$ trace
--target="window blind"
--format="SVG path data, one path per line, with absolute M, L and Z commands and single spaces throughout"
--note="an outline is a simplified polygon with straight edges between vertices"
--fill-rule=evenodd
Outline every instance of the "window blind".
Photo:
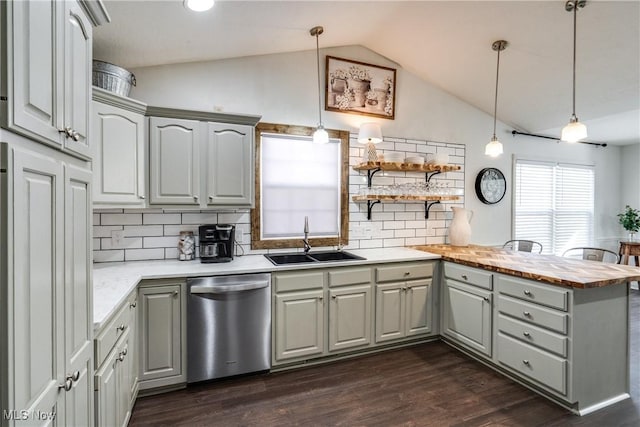
M 594 202 L 594 167 L 588 166 L 524 160 L 517 159 L 516 164 L 515 183 L 514 238 L 538 241 L 543 245 L 543 253 L 560 255 L 567 249 L 578 246 L 589 246 L 593 244 Z
M 333 139 L 327 144 L 314 144 L 310 137 L 301 137 L 290 135 L 263 134 L 261 140 L 261 225 L 262 239 L 281 239 L 303 237 L 304 217 L 308 215 L 310 236 L 317 237 L 329 237 L 338 235 L 340 212 L 340 140 Z

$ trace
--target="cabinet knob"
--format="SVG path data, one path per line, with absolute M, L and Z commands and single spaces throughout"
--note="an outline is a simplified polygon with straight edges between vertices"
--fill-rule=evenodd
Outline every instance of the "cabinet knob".
M 407 291 L 407 287 L 403 287 L 401 288 L 403 292 L 406 292 Z
M 527 311 L 524 311 L 523 314 L 525 317 L 531 317 L 531 313 Z
M 335 299 L 333 300 L 337 299 L 337 296 L 336 295 L 332 295 L 332 299 Z
M 213 196 L 208 196 L 209 201 L 213 201 Z
M 524 295 L 529 296 L 531 296 L 531 291 L 527 290 L 524 290 Z
M 80 373 L 78 370 L 74 372 L 73 373 L 70 377 L 74 382 L 79 380 L 80 374 Z
M 524 358 L 523 363 L 524 365 L 529 366 L 530 366 L 530 364 L 529 360 L 525 359 Z
M 130 304 L 130 308 L 136 308 L 137 304 L 137 301 L 134 301 L 134 302 Z
M 145 198 L 145 196 L 144 195 L 140 195 L 139 198 L 139 199 L 144 200 Z
M 173 292 L 173 297 L 177 297 L 179 294 L 179 290 L 178 292 L 177 290 Z
M 126 325 L 122 324 L 118 326 L 117 326 L 116 330 L 119 331 L 123 331 L 125 330 L 125 326 Z
M 122 352 L 122 354 L 126 356 L 128 352 L 128 348 L 124 348 Z
M 193 196 L 194 201 L 196 201 L 196 203 L 199 199 L 199 197 L 197 196 Z
M 117 358 L 117 360 L 121 362 L 124 361 L 125 355 L 121 352 Z
M 486 302 L 490 302 L 490 299 L 487 297 L 483 297 L 483 300 Z
M 318 296 L 318 301 L 322 302 L 323 301 L 323 297 L 321 295 L 319 298 Z
M 410 274 L 409 270 L 408 272 L 407 270 L 405 273 L 404 271 L 404 276 L 409 276 Z
M 73 382 L 71 378 L 69 377 L 67 377 L 67 378 L 63 384 L 58 385 L 58 389 L 63 389 L 66 391 L 70 391 L 73 385 Z
M 530 333 L 526 331 L 522 333 L 524 334 L 523 335 L 526 337 L 530 337 Z
M 467 275 L 463 275 L 461 276 L 463 280 L 468 280 L 468 279 Z
M 72 129 L 71 132 L 70 137 L 75 141 L 79 141 L 80 137 L 79 133 L 75 130 Z

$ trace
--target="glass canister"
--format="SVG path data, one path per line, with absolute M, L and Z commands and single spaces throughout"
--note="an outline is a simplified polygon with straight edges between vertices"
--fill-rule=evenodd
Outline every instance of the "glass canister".
M 182 261 L 193 260 L 195 259 L 195 239 L 194 235 L 192 231 L 181 231 L 178 244 L 178 259 Z

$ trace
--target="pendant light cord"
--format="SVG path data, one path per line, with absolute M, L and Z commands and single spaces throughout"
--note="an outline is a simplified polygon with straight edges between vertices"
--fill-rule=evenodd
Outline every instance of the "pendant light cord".
M 318 95 L 319 117 L 319 126 L 322 126 L 321 109 L 322 111 L 321 98 L 322 91 L 321 84 L 320 71 L 319 48 L 319 33 L 317 30 L 316 35 L 316 51 L 317 67 L 318 89 Z
M 576 36 L 577 32 L 576 30 L 577 24 L 577 20 L 578 2 L 576 1 L 573 8 L 574 21 L 573 36 L 573 84 L 572 107 L 572 120 L 576 117 L 575 113 L 576 95 Z
M 498 48 L 497 53 L 497 61 L 496 82 L 495 89 L 494 110 L 494 114 L 493 135 L 493 139 L 497 138 L 496 137 L 496 131 L 497 111 L 498 89 L 499 73 L 500 55 L 500 51 L 503 49 Z

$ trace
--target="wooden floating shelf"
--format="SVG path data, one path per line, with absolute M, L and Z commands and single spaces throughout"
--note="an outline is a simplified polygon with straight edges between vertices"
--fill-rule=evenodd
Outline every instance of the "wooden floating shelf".
M 412 163 L 374 162 L 364 162 L 357 165 L 353 166 L 353 170 L 361 171 L 365 170 L 368 171 L 378 169 L 388 171 L 397 171 L 420 172 L 443 172 L 456 171 L 461 169 L 461 166 L 457 165 L 416 164 Z
M 355 202 L 378 201 L 403 201 L 401 200 L 410 201 L 452 201 L 459 200 L 460 196 L 452 195 L 415 196 L 413 195 L 365 195 L 367 196 L 354 195 L 351 199 Z

